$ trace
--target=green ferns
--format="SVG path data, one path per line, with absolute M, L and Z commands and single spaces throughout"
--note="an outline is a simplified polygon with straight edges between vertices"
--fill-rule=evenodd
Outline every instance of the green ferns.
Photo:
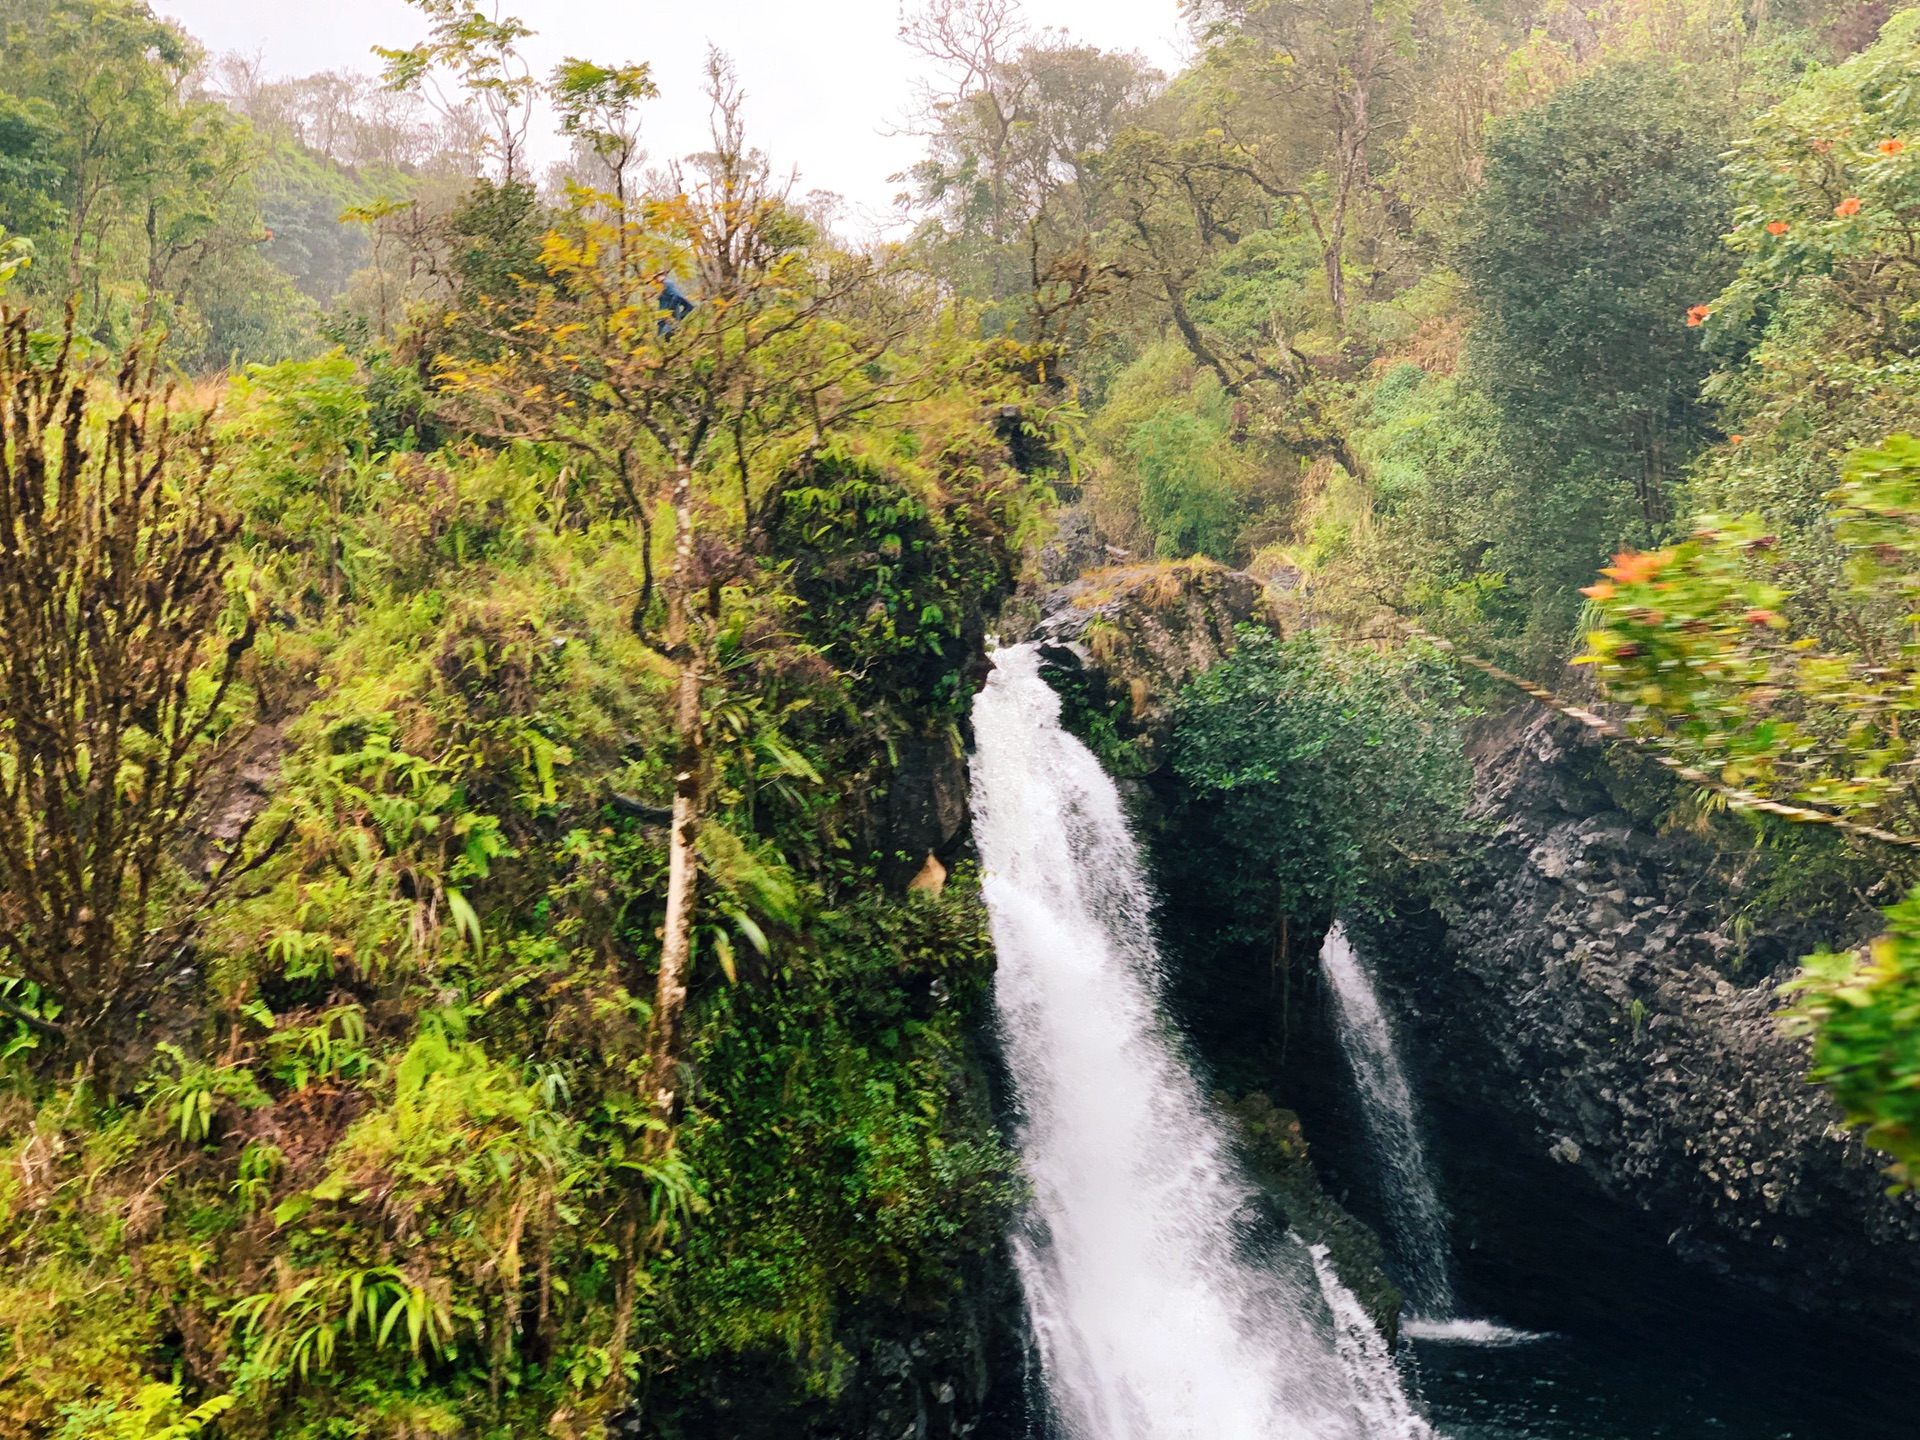
M 236 517 L 233 586 L 264 620 L 236 681 L 259 720 L 207 789 L 210 814 L 284 839 L 204 920 L 187 973 L 154 1001 L 112 1065 L 76 1076 L 43 1026 L 61 1014 L 58 999 L 17 981 L 7 988 L 6 1083 L 0 1090 L 0 1330 L 25 1361 L 0 1381 L 0 1437 L 93 1434 L 311 1437 L 545 1433 L 556 1415 L 584 1435 L 637 1393 L 660 1424 L 699 1409 L 698 1369 L 750 1356 L 796 1407 L 832 1403 L 860 1346 L 846 1317 L 871 1303 L 936 1314 L 996 1240 L 1011 1175 L 969 1044 L 992 961 L 976 885 L 963 874 L 940 897 L 886 895 L 876 879 L 891 741 L 950 733 L 1040 489 L 1010 468 L 989 418 L 1021 385 L 982 361 L 980 390 L 955 384 L 849 436 L 841 455 L 759 477 L 760 496 L 780 510 L 766 547 L 714 585 L 717 678 L 707 694 L 713 810 L 699 836 L 701 915 L 686 1007 L 683 1101 L 665 1141 L 645 1071 L 667 858 L 655 808 L 673 785 L 667 663 L 629 624 L 654 534 L 610 510 L 573 464 L 530 444 L 418 454 L 374 441 L 364 373 L 338 355 L 252 373 L 219 423 L 213 484 Z M 703 503 L 731 503 L 736 477 L 720 473 Z

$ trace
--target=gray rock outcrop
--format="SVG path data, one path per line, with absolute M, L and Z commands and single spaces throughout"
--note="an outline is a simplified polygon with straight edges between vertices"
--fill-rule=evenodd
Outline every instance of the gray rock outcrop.
M 1874 929 L 1872 906 L 1818 919 L 1745 910 L 1747 930 L 1735 925 L 1739 899 L 1698 835 L 1653 832 L 1616 803 L 1597 746 L 1559 719 L 1530 707 L 1484 723 L 1476 739 L 1477 815 L 1490 832 L 1443 908 L 1444 938 L 1384 931 L 1373 944 L 1427 1072 L 1424 1083 L 1447 1097 L 1507 1115 L 1547 1160 L 1579 1170 L 1609 1199 L 1655 1216 L 1681 1256 L 1818 1313 L 1851 1313 L 1879 1328 L 1909 1333 L 1920 1310 L 1920 1200 L 1889 1193 L 1882 1158 L 1846 1131 L 1826 1093 L 1806 1083 L 1807 1043 L 1781 1025 L 1782 985 L 1815 943 L 1854 944 Z

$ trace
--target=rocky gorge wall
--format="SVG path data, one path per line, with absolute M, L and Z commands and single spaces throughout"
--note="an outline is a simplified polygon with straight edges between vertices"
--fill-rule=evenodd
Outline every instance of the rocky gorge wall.
M 1752 905 L 1739 857 L 1693 830 L 1660 830 L 1633 802 L 1647 778 L 1551 713 L 1528 706 L 1476 724 L 1474 817 L 1484 832 L 1433 909 L 1371 927 L 1366 939 L 1395 1007 L 1423 1091 L 1443 1120 L 1442 1144 L 1492 1186 L 1540 1194 L 1549 1167 L 1587 1194 L 1642 1217 L 1672 1253 L 1700 1268 L 1818 1315 L 1864 1321 L 1880 1337 L 1912 1348 L 1920 1292 L 1920 1200 L 1888 1193 L 1883 1160 L 1844 1130 L 1828 1096 L 1806 1082 L 1807 1043 L 1781 1026 L 1782 985 L 1816 944 L 1852 945 L 1873 932 L 1874 907 L 1859 901 L 1817 914 Z

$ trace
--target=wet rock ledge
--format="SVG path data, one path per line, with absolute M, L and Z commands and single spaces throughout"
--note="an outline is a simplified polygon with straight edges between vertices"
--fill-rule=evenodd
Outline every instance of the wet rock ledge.
M 1158 767 L 1170 729 L 1173 704 L 1183 686 L 1233 650 L 1235 626 L 1268 615 L 1261 585 L 1250 576 L 1203 559 L 1098 569 L 1046 593 L 1035 617 L 1013 637 L 1037 643 L 1067 701 L 1066 724 L 1082 732 L 1088 719 L 1102 718 L 1107 734 L 1096 738 L 1122 740 L 1136 753 L 1118 769 L 1140 775 Z M 1098 746 L 1111 767 L 1117 757 L 1112 746 Z

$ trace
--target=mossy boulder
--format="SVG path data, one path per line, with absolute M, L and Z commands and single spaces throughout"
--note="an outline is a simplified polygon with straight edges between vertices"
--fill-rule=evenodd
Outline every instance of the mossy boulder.
M 1261 585 L 1250 576 L 1201 557 L 1184 561 L 1096 570 L 1051 593 L 1031 634 L 1049 663 L 1048 679 L 1064 696 L 1063 722 L 1089 742 L 1114 774 L 1124 778 L 1148 774 L 1160 767 L 1171 729 L 1173 704 L 1183 687 L 1233 650 L 1236 626 L 1267 614 Z
M 1311 1161 L 1299 1118 L 1292 1111 L 1276 1106 L 1265 1093 L 1255 1091 L 1238 1100 L 1220 1094 L 1215 1101 L 1237 1124 L 1247 1171 L 1270 1206 L 1276 1223 L 1285 1224 L 1310 1245 L 1325 1247 L 1334 1270 L 1357 1298 L 1389 1344 L 1397 1344 L 1403 1298 L 1386 1274 L 1383 1245 L 1373 1231 L 1328 1196 Z

